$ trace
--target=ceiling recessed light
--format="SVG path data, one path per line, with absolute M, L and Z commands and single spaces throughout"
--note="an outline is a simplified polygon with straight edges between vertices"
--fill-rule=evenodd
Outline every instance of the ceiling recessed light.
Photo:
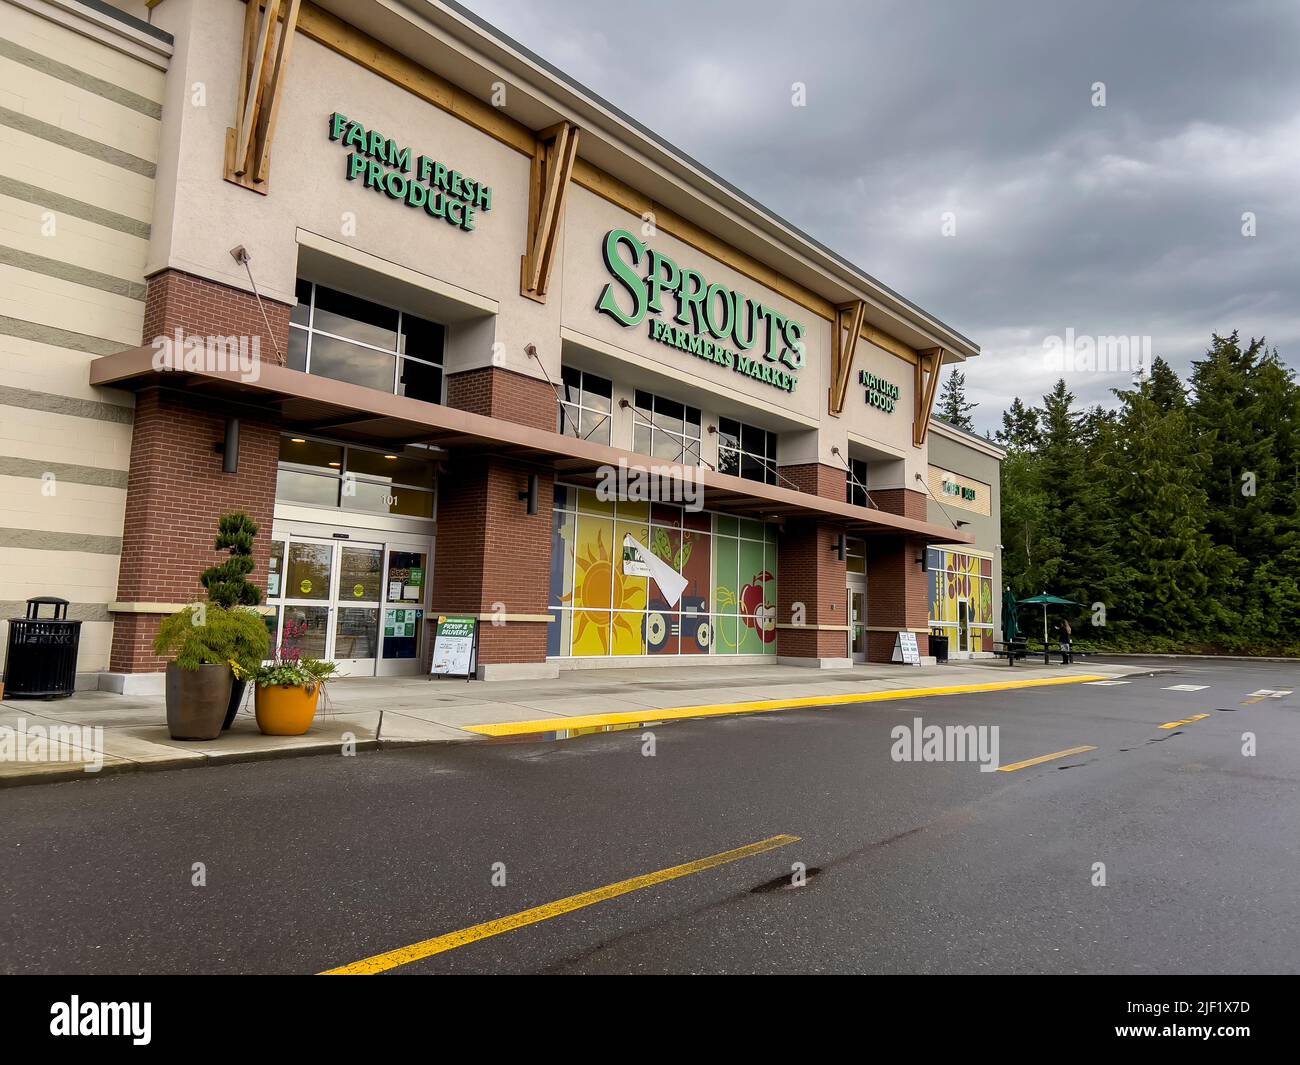
M 383 458 L 390 460 L 395 460 L 399 457 L 394 454 L 385 454 Z
M 328 462 L 328 466 L 338 468 L 342 466 L 340 462 Z
M 305 443 L 305 438 L 291 438 L 291 442 L 298 444 Z

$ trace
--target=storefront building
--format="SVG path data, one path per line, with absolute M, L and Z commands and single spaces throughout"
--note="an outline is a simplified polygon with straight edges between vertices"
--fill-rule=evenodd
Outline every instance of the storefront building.
M 117 4 L 6 0 L 0 85 L 23 106 L 0 111 L 0 196 L 6 253 L 0 474 L 11 485 L 0 521 L 0 597 L 11 610 L 29 593 L 64 595 L 87 624 L 80 669 L 111 690 L 142 690 L 165 665 L 150 650 L 161 617 L 198 597 L 218 515 L 244 509 L 262 526 L 254 557 L 278 642 L 339 661 L 352 676 L 427 672 L 432 618 L 455 612 L 479 617 L 478 675 L 488 678 L 552 675 L 561 668 L 716 661 L 841 665 L 890 659 L 898 632 L 915 632 L 924 655 L 932 622 L 948 625 L 949 598 L 965 611 L 970 651 L 987 641 L 980 597 L 939 590 L 935 553 L 997 588 L 996 461 L 929 417 L 942 368 L 978 355 L 976 345 L 802 233 L 457 5 L 439 2 L 176 0 Z M 953 503 L 935 469 L 976 490 L 975 510 Z
M 934 634 L 946 637 L 951 659 L 992 654 L 994 642 L 1002 640 L 1000 466 L 1006 452 L 990 440 L 962 431 L 935 417 L 931 426 L 928 483 L 931 519 L 973 534 L 974 544 L 935 544 L 928 549 L 930 628 Z

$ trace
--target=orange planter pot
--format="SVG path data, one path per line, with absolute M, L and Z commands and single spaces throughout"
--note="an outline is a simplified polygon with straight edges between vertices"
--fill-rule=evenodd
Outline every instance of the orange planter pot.
M 298 686 L 257 686 L 255 700 L 255 713 L 258 726 L 262 734 L 291 736 L 306 734 L 313 722 L 322 687 L 317 684 L 309 688 Z

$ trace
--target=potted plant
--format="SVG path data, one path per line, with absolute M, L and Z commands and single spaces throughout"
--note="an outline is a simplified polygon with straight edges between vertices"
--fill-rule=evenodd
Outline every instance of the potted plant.
M 282 645 L 272 660 L 258 665 L 248 676 L 256 682 L 255 711 L 259 729 L 266 735 L 303 735 L 311 728 L 325 682 L 338 671 L 335 663 L 304 656 L 295 648 L 287 648 Z M 286 623 L 286 635 L 290 634 L 290 623 Z
M 244 608 L 229 610 L 198 603 L 165 618 L 153 646 L 156 654 L 173 656 L 166 670 L 166 709 L 169 732 L 172 738 L 184 740 L 207 740 L 219 737 L 230 700 L 234 663 L 249 656 L 251 649 L 269 642 L 264 622 L 255 611 Z
M 236 512 L 219 517 L 215 549 L 229 551 L 229 559 L 206 570 L 199 576 L 210 602 L 227 611 L 257 607 L 262 601 L 262 590 L 246 578 L 254 570 L 253 544 L 258 531 L 258 524 L 244 512 Z M 232 656 L 241 668 L 234 675 L 222 729 L 230 729 L 244 695 L 247 681 L 243 678 L 255 669 L 269 654 L 270 638 L 264 627 L 261 638 L 244 640 Z

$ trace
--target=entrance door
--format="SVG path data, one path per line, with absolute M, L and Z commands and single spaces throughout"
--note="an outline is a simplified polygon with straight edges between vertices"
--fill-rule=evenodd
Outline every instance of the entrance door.
M 382 594 L 383 544 L 338 543 L 335 567 L 338 575 L 335 590 L 331 657 L 338 663 L 341 674 L 355 676 L 373 676 L 378 655 L 380 608 Z
M 858 663 L 867 662 L 866 591 L 849 588 L 851 635 L 851 648 L 853 660 Z
M 970 651 L 970 626 L 971 604 L 969 600 L 962 599 L 957 602 L 958 612 L 958 649 L 964 653 Z
M 277 644 L 306 656 L 336 661 L 342 675 L 373 676 L 378 655 L 384 545 L 366 544 L 293 536 L 289 537 L 283 585 L 284 598 Z

